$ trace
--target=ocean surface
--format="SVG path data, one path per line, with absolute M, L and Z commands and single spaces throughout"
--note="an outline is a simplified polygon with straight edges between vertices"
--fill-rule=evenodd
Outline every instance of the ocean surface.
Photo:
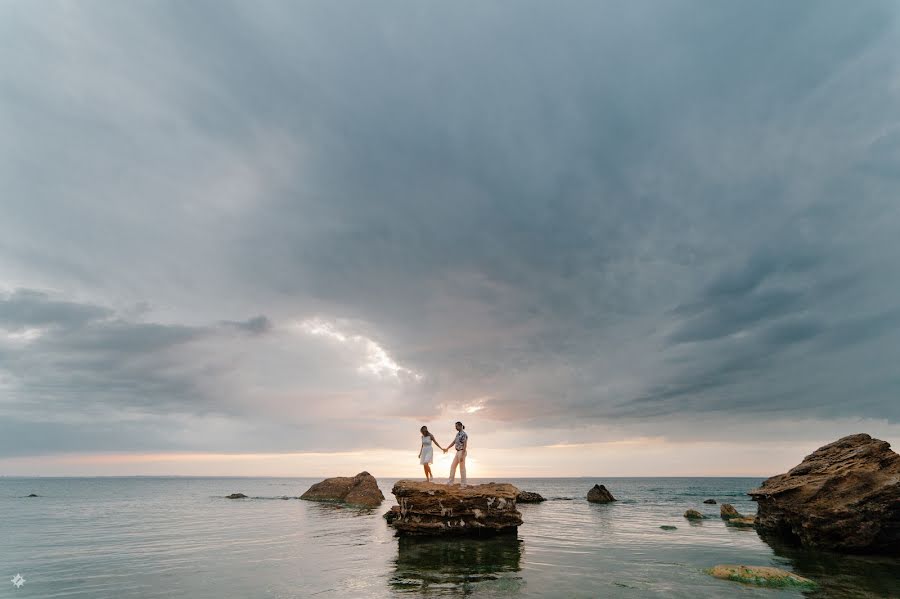
M 731 597 L 900 597 L 900 560 L 834 556 L 765 544 L 753 530 L 727 528 L 718 517 L 719 505 L 703 505 L 706 497 L 733 504 L 742 513 L 756 513 L 745 493 L 762 481 L 748 478 L 701 478 L 509 479 L 521 489 L 537 491 L 551 500 L 541 504 L 519 506 L 525 522 L 516 535 L 487 539 L 433 540 L 395 537 L 381 516 L 393 503 L 390 489 L 395 480 L 379 480 L 387 500 L 379 510 L 357 509 L 294 499 L 319 479 L 253 478 L 0 478 L 0 598 L 147 598 L 446 597 L 681 597 L 693 599 Z M 703 569 L 721 563 L 778 566 L 814 579 L 821 586 L 814 592 L 754 588 L 709 577 Z M 605 484 L 620 501 L 607 505 L 588 504 L 583 497 L 596 481 Z M 690 524 L 681 515 L 691 507 L 715 517 Z M 252 498 L 230 501 L 223 496 L 239 491 Z M 10 580 L 18 574 L 26 581 L 17 588 Z M 660 530 L 660 525 L 675 525 L 677 531 Z

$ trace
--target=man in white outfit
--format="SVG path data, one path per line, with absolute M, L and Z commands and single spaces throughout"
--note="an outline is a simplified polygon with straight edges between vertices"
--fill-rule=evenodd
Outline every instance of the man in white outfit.
M 461 482 L 461 486 L 466 486 L 467 482 L 466 475 L 466 468 L 465 461 L 467 453 L 467 445 L 468 435 L 464 430 L 464 426 L 461 422 L 457 421 L 455 425 L 457 433 L 453 443 L 456 451 L 451 467 L 450 476 L 447 482 L 448 485 L 454 483 L 457 466 L 460 468 Z M 447 449 L 443 450 L 446 454 Z

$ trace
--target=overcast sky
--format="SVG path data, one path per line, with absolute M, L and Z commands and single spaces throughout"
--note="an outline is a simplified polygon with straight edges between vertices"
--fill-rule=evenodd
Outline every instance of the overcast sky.
M 838 436 L 863 431 L 900 444 L 900 5 L 895 2 L 402 2 L 48 1 L 0 1 L 0 474 L 352 474 L 365 468 L 382 475 L 417 474 L 418 427 L 425 422 L 445 444 L 457 418 L 468 424 L 475 473 L 486 475 L 775 474 Z

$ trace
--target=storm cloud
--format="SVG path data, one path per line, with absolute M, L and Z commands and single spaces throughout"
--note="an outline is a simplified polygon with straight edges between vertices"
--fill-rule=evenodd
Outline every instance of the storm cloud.
M 87 450 L 331 451 L 351 447 L 403 447 L 418 423 L 461 414 L 535 444 L 661 434 L 681 439 L 754 438 L 772 418 L 832 422 L 861 418 L 896 426 L 900 417 L 900 240 L 900 8 L 892 2 L 471 3 L 467 4 L 218 2 L 6 2 L 0 9 L 0 376 L 0 452 L 18 455 Z

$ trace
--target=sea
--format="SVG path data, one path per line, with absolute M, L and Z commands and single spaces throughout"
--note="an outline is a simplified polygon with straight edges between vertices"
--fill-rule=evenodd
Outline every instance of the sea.
M 753 530 L 728 528 L 718 516 L 720 506 L 703 504 L 706 498 L 733 504 L 741 513 L 756 513 L 746 493 L 762 481 L 754 478 L 610 478 L 496 479 L 545 496 L 548 502 L 519 506 L 524 522 L 516 534 L 480 539 L 426 539 L 395 536 L 382 517 L 392 504 L 392 479 L 378 480 L 387 499 L 379 509 L 362 509 L 296 499 L 318 478 L 205 478 L 169 477 L 25 478 L 2 477 L 0 485 L 0 598 L 180 598 L 203 599 L 246 598 L 560 597 L 567 598 L 770 598 L 794 597 L 875 598 L 900 597 L 900 559 L 841 556 L 767 543 Z M 774 566 L 798 573 L 819 583 L 815 591 L 758 588 L 710 577 L 703 571 L 717 563 Z M 596 483 L 603 483 L 620 501 L 604 505 L 587 503 L 586 492 Z M 682 516 L 688 508 L 710 515 L 708 519 L 691 523 Z M 249 499 L 225 499 L 229 493 L 248 494 Z

